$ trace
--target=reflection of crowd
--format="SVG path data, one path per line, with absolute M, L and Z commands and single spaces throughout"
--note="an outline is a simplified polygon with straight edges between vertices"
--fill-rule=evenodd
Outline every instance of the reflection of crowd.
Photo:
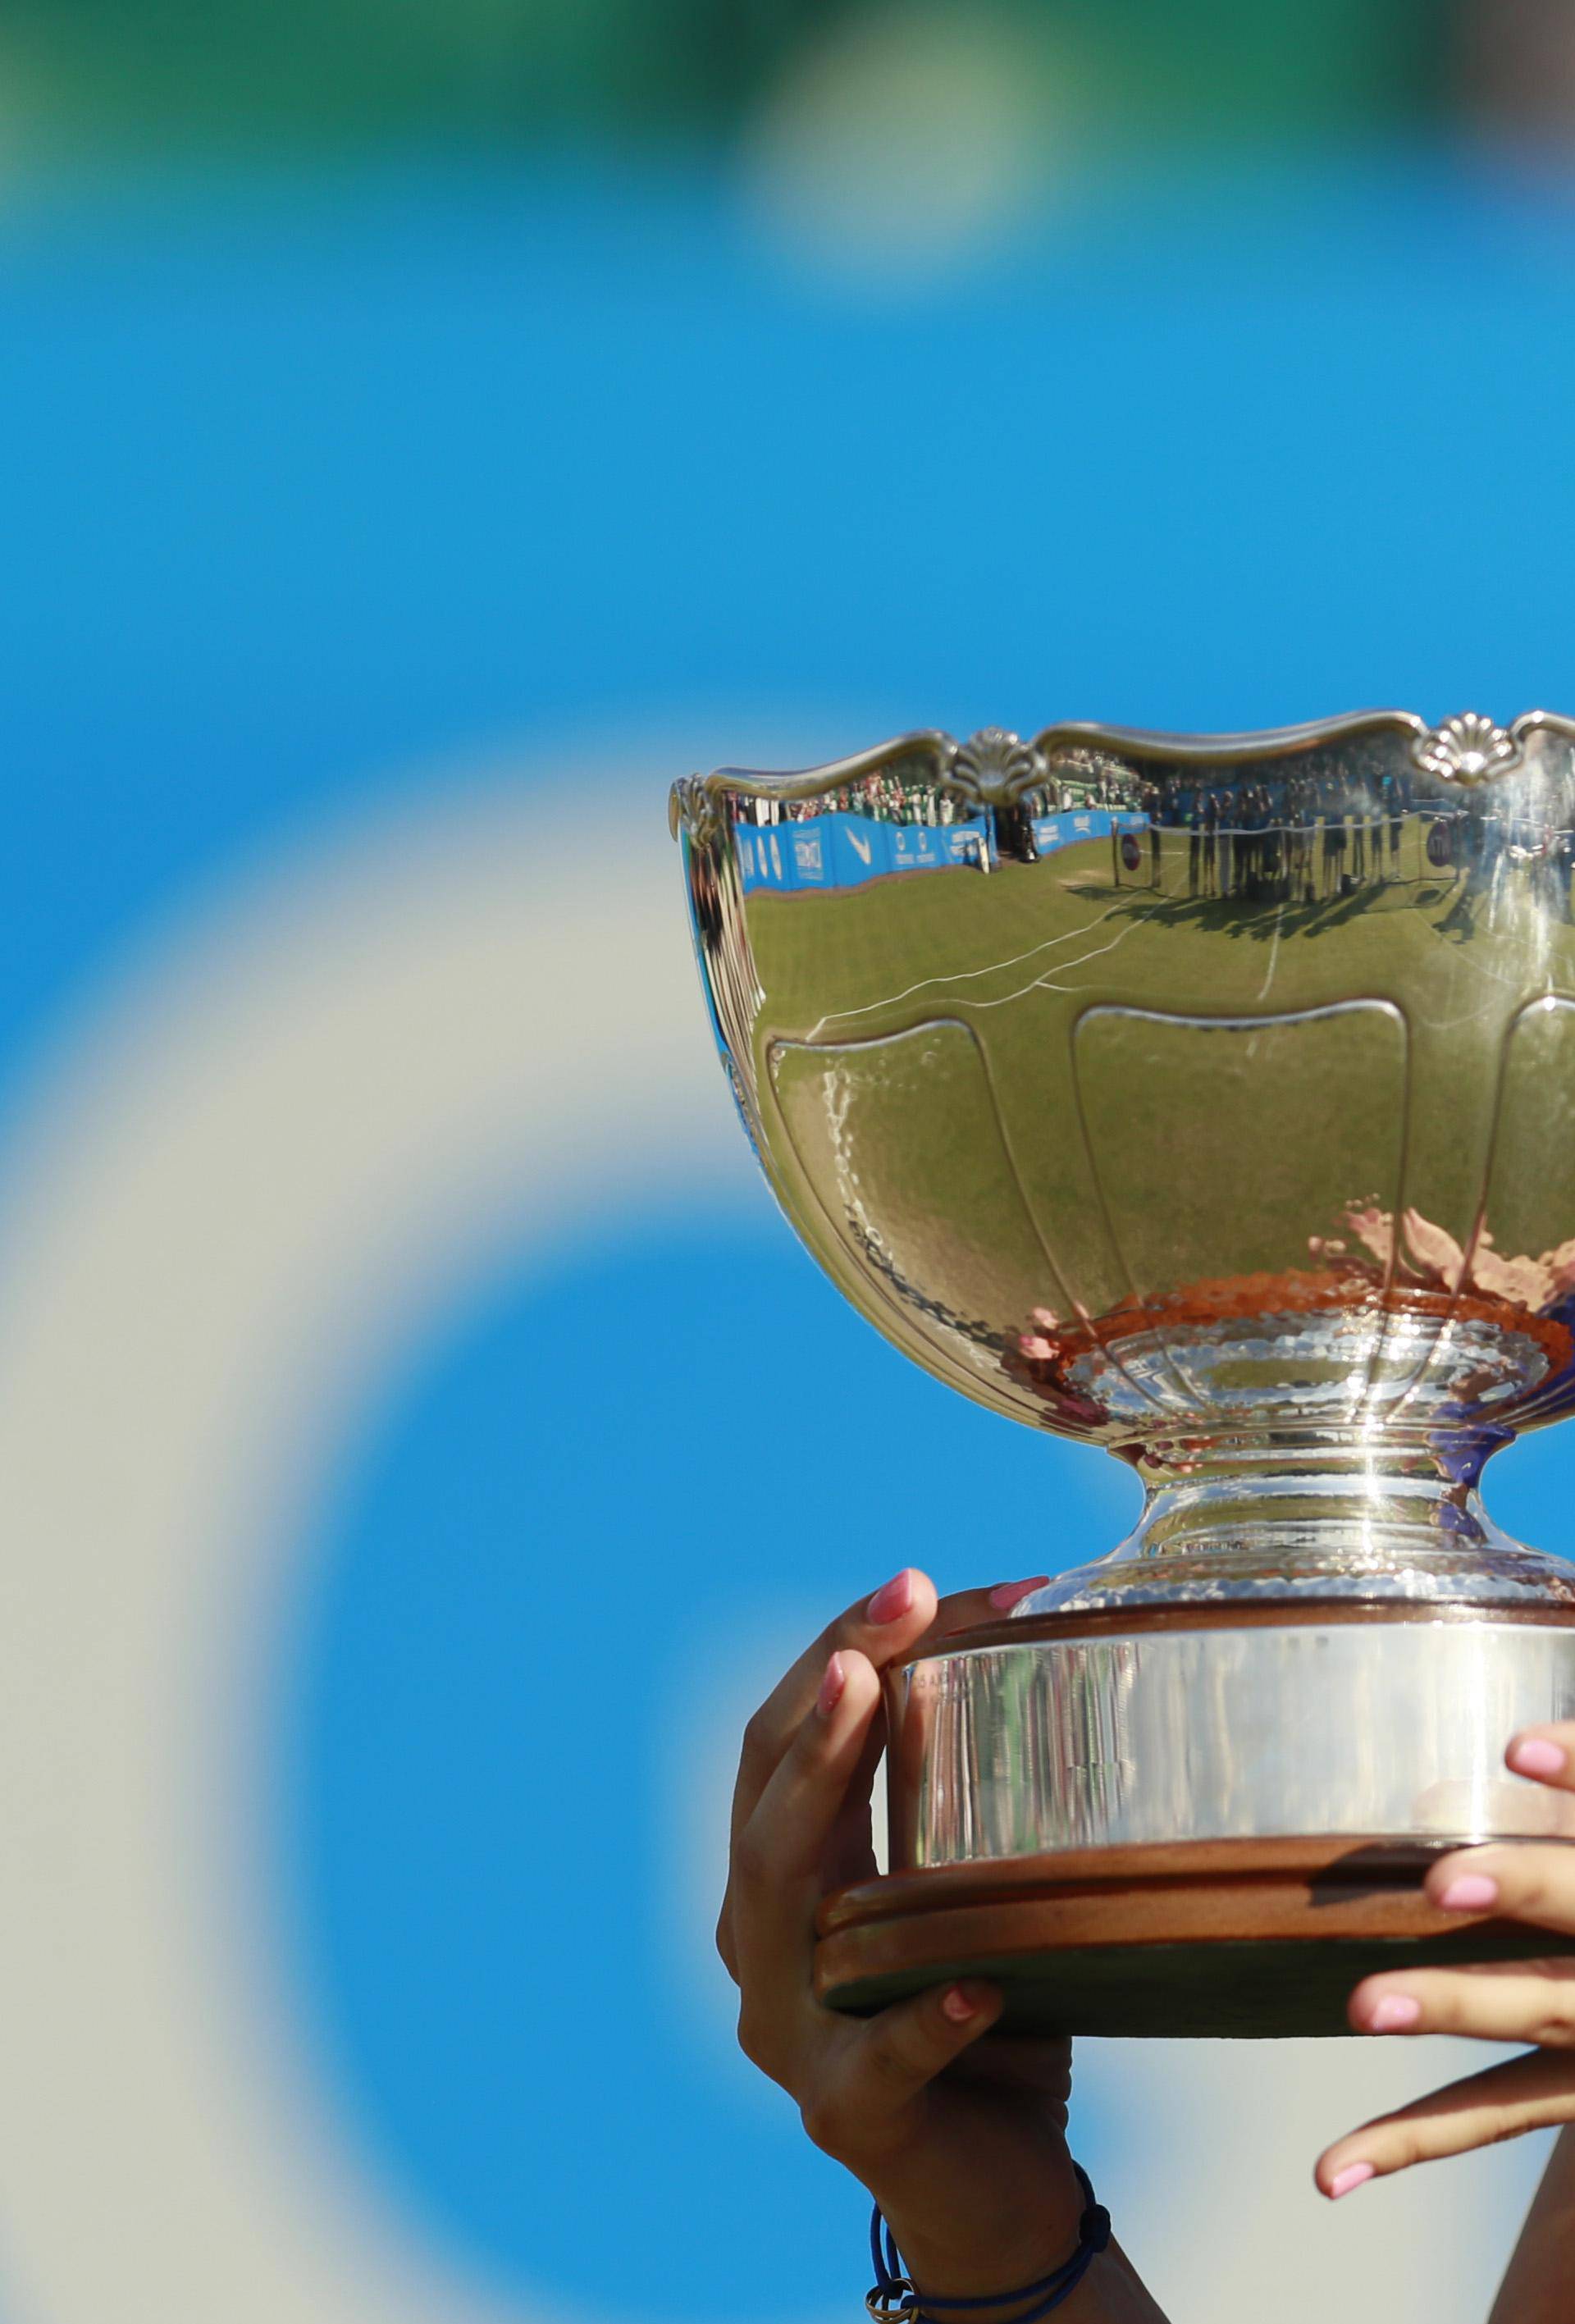
M 1569 801 L 1560 810 L 1549 800 L 1541 813 L 1493 811 L 1481 802 L 1434 816 L 1437 858 L 1449 865 L 1469 894 L 1484 894 L 1496 904 L 1511 880 L 1520 880 L 1545 911 L 1567 922 L 1571 918 L 1571 885 L 1575 866 L 1575 835 Z
M 1106 770 L 1083 778 L 1050 779 L 1024 795 L 1035 815 L 1043 816 L 1094 809 L 1138 810 L 1145 805 L 1145 793 L 1153 788 L 1119 770 Z
M 1346 773 L 1307 770 L 1233 780 L 1147 786 L 1144 805 L 1156 828 L 1184 830 L 1187 835 L 1187 892 L 1191 895 L 1314 902 L 1349 892 L 1363 883 L 1397 878 L 1405 817 L 1412 803 L 1409 775 L 1390 771 L 1371 781 Z
M 902 825 L 947 826 L 962 813 L 953 795 L 937 789 L 934 775 L 927 772 L 916 779 L 906 779 L 897 769 L 870 773 L 849 783 L 803 799 L 746 798 L 733 799 L 734 819 L 761 827 L 790 822 L 810 820 L 828 813 L 854 813 L 871 820 Z
M 1423 862 L 1414 863 L 1409 875 L 1454 880 L 1469 894 L 1497 899 L 1511 879 L 1521 879 L 1547 912 L 1569 922 L 1575 867 L 1575 800 L 1553 785 L 1515 796 L 1499 788 L 1453 805 L 1416 798 L 1417 779 L 1403 769 L 1374 774 L 1310 768 L 1275 775 L 1147 787 L 1143 802 L 1154 832 L 1185 831 L 1188 896 L 1315 903 L 1354 893 L 1364 886 L 1399 879 L 1405 818 L 1414 812 L 1424 832 Z M 1150 875 L 1161 885 L 1157 855 Z
M 946 826 L 975 811 L 937 783 L 934 771 L 926 768 L 909 778 L 898 767 L 870 773 L 802 799 L 734 796 L 731 806 L 735 820 L 757 827 L 769 827 L 841 811 L 898 825 Z M 1110 761 L 1083 765 L 1081 753 L 1064 770 L 1057 770 L 993 812 L 1026 825 L 1045 816 L 1099 808 L 1141 808 L 1147 786 Z M 1012 855 L 1019 851 L 1009 844 L 1002 852 Z
M 1047 769 L 1044 779 L 994 806 L 978 862 L 1036 862 L 1045 819 L 1094 809 L 1140 815 L 1147 819 L 1147 864 L 1130 852 L 1127 868 L 1156 890 L 1176 887 L 1181 838 L 1184 833 L 1186 893 L 1191 898 L 1316 904 L 1400 879 L 1405 819 L 1414 814 L 1424 854 L 1405 876 L 1454 880 L 1468 895 L 1497 899 L 1511 879 L 1522 880 L 1548 913 L 1570 922 L 1575 874 L 1575 788 L 1567 784 L 1514 797 L 1498 788 L 1457 805 L 1416 798 L 1418 779 L 1404 767 L 1368 771 L 1313 761 L 1299 768 L 1226 775 L 1216 769 L 1192 779 L 1174 767 L 1163 782 L 1112 761 L 1081 752 Z M 800 799 L 732 795 L 733 819 L 758 828 L 800 822 L 839 811 L 893 825 L 937 827 L 972 821 L 979 810 L 937 783 L 933 768 L 908 761 Z

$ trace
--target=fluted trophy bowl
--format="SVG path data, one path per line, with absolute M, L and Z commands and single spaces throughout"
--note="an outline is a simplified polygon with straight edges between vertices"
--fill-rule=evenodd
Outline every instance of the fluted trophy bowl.
M 1001 1624 L 919 1656 L 893 1682 L 893 1869 L 1021 1864 L 1058 1850 L 1345 1838 L 1374 1846 L 1530 1832 L 1548 1821 L 1546 1797 L 1497 1764 L 1513 1726 L 1575 1713 L 1575 1572 L 1496 1527 L 1478 1489 L 1489 1455 L 1575 1404 L 1575 722 L 1534 712 L 1512 724 L 1382 712 L 1258 735 L 1184 738 L 1065 724 L 1036 735 L 916 733 L 806 774 L 722 771 L 678 784 L 673 804 L 712 1021 L 745 1126 L 784 1211 L 834 1283 L 901 1350 L 973 1399 L 1027 1425 L 1101 1445 L 1136 1469 L 1147 1504 L 1128 1540 L 1062 1572 Z M 1056 1508 L 1046 1498 L 1045 1564 L 1065 1554 Z

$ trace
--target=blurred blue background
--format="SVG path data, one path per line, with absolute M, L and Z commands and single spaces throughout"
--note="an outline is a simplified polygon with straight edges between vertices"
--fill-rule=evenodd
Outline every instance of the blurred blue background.
M 899 729 L 1091 716 L 1182 730 L 1279 724 L 1359 706 L 1575 707 L 1565 526 L 1575 521 L 1575 21 L 1562 5 L 671 5 L 247 7 L 32 4 L 0 29 L 0 671 L 6 845 L 0 852 L 0 1056 L 12 1143 L 151 952 L 217 923 L 253 877 L 456 796 L 478 764 L 579 825 L 564 893 L 593 902 L 603 834 L 633 835 L 682 941 L 659 778 L 707 753 L 809 760 Z M 630 1180 L 569 1231 L 515 1240 L 399 1358 L 294 1524 L 298 1560 L 267 1669 L 263 1934 L 335 2125 L 419 2235 L 504 2314 L 693 2318 L 787 2317 L 843 2313 L 859 2291 L 860 2201 L 730 2052 L 688 1799 L 723 1800 L 741 1660 L 762 1685 L 804 1629 L 911 1557 L 951 1586 L 1070 1563 L 1116 1535 L 1128 1503 L 1120 1474 L 980 1415 L 898 1361 L 823 1286 L 767 1205 Z M 1552 1548 L 1566 1545 L 1568 1452 L 1542 1438 L 1490 1480 L 1500 1521 Z M 0 2159 L 0 2316 L 74 2324 L 78 2310 L 35 2255 L 6 2297 L 5 2244 L 47 2245 Z M 1118 2173 L 1128 2128 L 1096 2075 L 1080 2143 Z M 527 1056 L 551 988 L 499 995 Z

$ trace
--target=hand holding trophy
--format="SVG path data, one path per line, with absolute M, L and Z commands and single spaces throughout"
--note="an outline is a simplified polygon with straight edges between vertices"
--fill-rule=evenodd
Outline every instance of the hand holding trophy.
M 1494 1912 L 1445 1909 L 1421 1882 L 1433 1858 L 1465 1843 L 1575 1832 L 1575 1798 L 1493 1766 L 1511 1732 L 1575 1717 L 1575 1572 L 1499 1533 L 1478 1496 L 1487 1457 L 1575 1403 L 1575 724 L 1534 713 L 1511 726 L 1379 712 L 1266 735 L 1185 739 L 1064 724 L 1035 737 L 917 734 L 801 776 L 722 772 L 677 785 L 673 804 L 712 1020 L 748 1132 L 787 1214 L 837 1285 L 903 1351 L 992 1410 L 1114 1451 L 1147 1488 L 1140 1523 L 1117 1550 L 894 1660 L 884 1672 L 893 1869 L 853 1878 L 822 1908 L 815 1981 L 823 2000 L 858 2015 L 953 1979 L 999 1986 L 1005 2025 L 1042 2034 L 1340 2032 L 1359 1978 L 1524 1953 L 1525 1933 Z

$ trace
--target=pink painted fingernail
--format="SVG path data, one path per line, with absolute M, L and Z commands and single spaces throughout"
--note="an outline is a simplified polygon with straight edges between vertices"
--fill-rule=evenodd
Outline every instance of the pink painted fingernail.
M 834 1653 L 829 1658 L 816 1700 L 816 1710 L 823 1718 L 831 1716 L 844 1689 L 846 1674 L 840 1654 Z
M 1346 2166 L 1331 2181 L 1329 2191 L 1331 2200 L 1337 2200 L 1375 2176 L 1374 2166 L 1366 2163 L 1356 2163 Z
M 1440 1894 L 1438 1903 L 1442 1909 L 1453 1911 L 1472 1911 L 1487 1909 L 1497 1903 L 1499 1895 L 1498 1883 L 1488 1876 L 1472 1873 L 1456 1877 Z
M 867 1619 L 878 1626 L 894 1621 L 911 1609 L 914 1595 L 914 1578 L 911 1569 L 905 1568 L 875 1592 L 869 1601 L 866 1610 Z
M 1395 2033 L 1408 2030 L 1417 2024 L 1421 2015 L 1421 2004 L 1413 1997 L 1402 1995 L 1388 1995 L 1380 1998 L 1370 2015 L 1369 2024 L 1374 2033 Z
M 949 1988 L 943 1997 L 942 2006 L 943 2014 L 952 2022 L 959 2024 L 966 2023 L 979 2013 L 980 2003 L 965 1986 L 956 1985 Z
M 1046 1584 L 1049 1579 L 1048 1575 L 1039 1575 L 1026 1580 L 999 1584 L 989 1592 L 989 1604 L 1001 1612 L 1008 1612 L 1032 1592 Z
M 1516 1738 L 1509 1746 L 1506 1756 L 1507 1764 L 1514 1771 L 1532 1778 L 1549 1778 L 1565 1772 L 1568 1765 L 1568 1755 L 1562 1748 L 1543 1737 Z

